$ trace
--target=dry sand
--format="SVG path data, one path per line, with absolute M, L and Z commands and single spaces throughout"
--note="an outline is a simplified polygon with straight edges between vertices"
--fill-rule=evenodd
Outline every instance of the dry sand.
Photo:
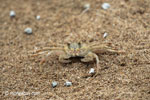
M 0 0 L 0 74 L 0 96 L 1 100 L 148 100 L 150 97 L 150 0 Z M 63 64 L 58 61 L 58 56 L 53 55 L 49 57 L 46 63 L 42 67 L 42 73 L 40 70 L 40 64 L 41 56 L 33 58 L 29 57 L 29 51 L 32 51 L 36 48 L 42 48 L 50 45 L 50 41 L 57 43 L 64 43 L 76 41 L 80 41 L 88 43 L 94 42 L 103 43 L 111 43 L 120 50 L 124 50 L 128 53 L 122 55 L 105 53 L 99 54 L 100 64 L 102 70 L 99 70 L 99 75 L 95 77 L 83 78 L 81 76 L 86 73 L 92 68 L 96 68 L 95 62 L 89 63 L 83 63 L 76 60 L 68 64 Z M 30 35 L 24 34 L 24 29 L 28 27 L 33 28 L 33 34 Z M 101 5 L 105 2 L 109 3 L 112 6 L 107 10 L 102 10 Z M 84 9 L 83 6 L 87 3 L 91 4 L 90 10 L 81 15 Z M 16 13 L 16 18 L 10 18 L 9 14 L 10 10 L 14 10 Z M 72 86 L 65 88 L 64 84 L 67 80 L 72 82 Z M 54 81 L 58 81 L 58 86 L 52 89 L 51 82 Z M 103 39 L 104 32 L 108 33 L 107 37 Z M 37 15 L 41 16 L 40 20 L 35 19 Z

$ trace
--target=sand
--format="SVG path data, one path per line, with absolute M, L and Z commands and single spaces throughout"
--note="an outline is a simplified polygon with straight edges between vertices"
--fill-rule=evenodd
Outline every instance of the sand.
M 0 96 L 1 100 L 148 100 L 150 97 L 150 4 L 150 0 L 0 0 L 0 74 Z M 96 69 L 96 65 L 95 61 L 87 63 L 84 63 L 79 60 L 74 60 L 70 63 L 66 64 L 59 62 L 58 58 L 58 54 L 54 54 L 48 57 L 46 62 L 42 65 L 39 64 L 43 56 L 31 57 L 28 55 L 37 48 L 38 49 L 50 46 L 52 42 L 57 44 L 60 43 L 64 44 L 78 41 L 89 44 L 94 42 L 99 44 L 106 43 L 112 43 L 116 49 L 126 51 L 126 54 L 120 54 L 102 53 L 98 54 L 100 61 L 100 65 L 101 69 L 97 71 L 99 74 L 95 77 L 91 77 L 83 78 L 82 75 L 87 74 L 92 67 Z M 28 27 L 32 28 L 33 33 L 29 35 L 24 33 L 24 29 Z M 101 6 L 105 2 L 110 3 L 110 8 L 106 10 L 102 9 Z M 12 10 L 16 11 L 16 15 L 14 18 L 10 18 L 9 13 Z M 81 13 L 85 10 L 84 5 L 88 3 L 90 4 L 90 9 L 84 13 Z M 66 81 L 72 82 L 72 86 L 69 87 L 63 86 Z M 58 82 L 58 84 L 54 89 L 50 84 L 54 81 Z M 104 38 L 103 37 L 104 32 L 108 33 L 108 37 Z M 40 15 L 40 19 L 38 21 L 35 17 Z

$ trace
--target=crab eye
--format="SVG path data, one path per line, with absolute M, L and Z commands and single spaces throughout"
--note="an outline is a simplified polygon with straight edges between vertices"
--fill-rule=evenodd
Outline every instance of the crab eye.
M 70 43 L 67 43 L 68 48 L 70 48 Z
M 80 49 L 81 47 L 81 43 L 79 41 L 78 45 Z

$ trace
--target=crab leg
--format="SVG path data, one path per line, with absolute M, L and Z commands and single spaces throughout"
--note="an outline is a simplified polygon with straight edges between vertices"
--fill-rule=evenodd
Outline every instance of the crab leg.
M 97 46 L 90 46 L 90 51 L 96 52 L 94 51 L 98 52 L 102 51 L 100 52 L 104 51 L 103 52 L 108 49 L 110 49 L 108 46 L 104 45 L 101 45 Z
M 100 63 L 99 58 L 96 54 L 93 54 L 94 58 L 96 59 L 96 63 L 97 67 L 96 74 L 97 76 L 99 69 L 100 71 L 100 68 L 99 61 Z
M 35 57 L 49 52 L 49 51 L 58 50 L 62 50 L 63 51 L 65 49 L 61 48 L 56 47 L 58 48 L 54 47 L 49 47 L 41 49 L 35 51 L 35 54 L 32 54 L 31 57 Z
M 35 57 L 43 54 L 48 53 L 48 51 L 42 51 L 44 52 L 40 52 L 36 54 L 31 54 L 31 57 Z
M 41 61 L 40 60 L 40 65 L 41 65 L 45 62 L 48 57 L 49 56 L 54 52 L 52 51 L 49 52 L 48 51 L 46 57 L 43 57 Z
M 111 43 L 104 43 L 106 44 L 102 43 L 104 44 L 100 43 L 93 43 L 89 45 L 91 46 L 90 47 L 104 45 L 102 46 L 107 45 L 111 45 Z
M 95 46 L 91 47 L 91 51 L 95 51 L 95 52 L 99 53 L 103 52 L 101 53 L 105 52 L 118 53 L 125 53 L 125 51 L 120 51 L 113 49 L 110 47 L 106 45 L 102 45 L 100 46 Z
M 51 43 L 50 47 L 51 46 L 56 46 L 63 47 L 65 45 L 61 44 Z
M 40 62 L 40 65 L 44 65 L 42 64 L 45 63 L 47 59 L 53 52 L 54 51 L 49 51 L 51 52 L 47 52 L 46 58 L 45 55 Z M 42 66 L 40 66 L 40 72 L 42 72 Z
M 36 51 L 36 53 L 42 52 L 45 51 L 58 50 L 65 50 L 63 48 L 55 47 L 46 47 L 48 48 L 44 48 Z
M 89 62 L 94 60 L 95 58 L 96 60 L 97 69 L 96 74 L 97 74 L 100 68 L 99 61 L 99 57 L 94 53 L 90 52 L 82 59 L 80 60 L 83 62 Z

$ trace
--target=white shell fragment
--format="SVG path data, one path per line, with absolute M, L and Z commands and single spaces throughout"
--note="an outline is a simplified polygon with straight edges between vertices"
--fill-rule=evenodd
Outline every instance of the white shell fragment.
M 52 82 L 52 87 L 54 88 L 59 84 L 55 81 Z
M 40 16 L 39 15 L 35 17 L 37 18 L 35 19 L 40 20 Z
M 108 35 L 109 34 L 105 32 L 103 35 L 103 38 L 106 38 Z
M 89 72 L 90 74 L 94 74 L 95 73 L 95 69 L 93 68 L 91 68 Z
M 84 9 L 81 14 L 83 14 L 87 12 L 90 8 L 90 4 L 88 3 L 84 5 Z
M 84 5 L 85 10 L 86 9 L 89 9 L 90 8 L 90 4 L 88 3 Z
M 23 31 L 27 34 L 32 34 L 32 28 L 27 28 Z
M 106 9 L 110 8 L 110 4 L 108 3 L 103 3 L 101 7 L 105 10 L 108 10 Z
M 10 17 L 15 17 L 16 15 L 15 11 L 11 10 L 10 13 Z
M 66 81 L 66 83 L 64 85 L 68 87 L 72 85 L 72 82 Z

